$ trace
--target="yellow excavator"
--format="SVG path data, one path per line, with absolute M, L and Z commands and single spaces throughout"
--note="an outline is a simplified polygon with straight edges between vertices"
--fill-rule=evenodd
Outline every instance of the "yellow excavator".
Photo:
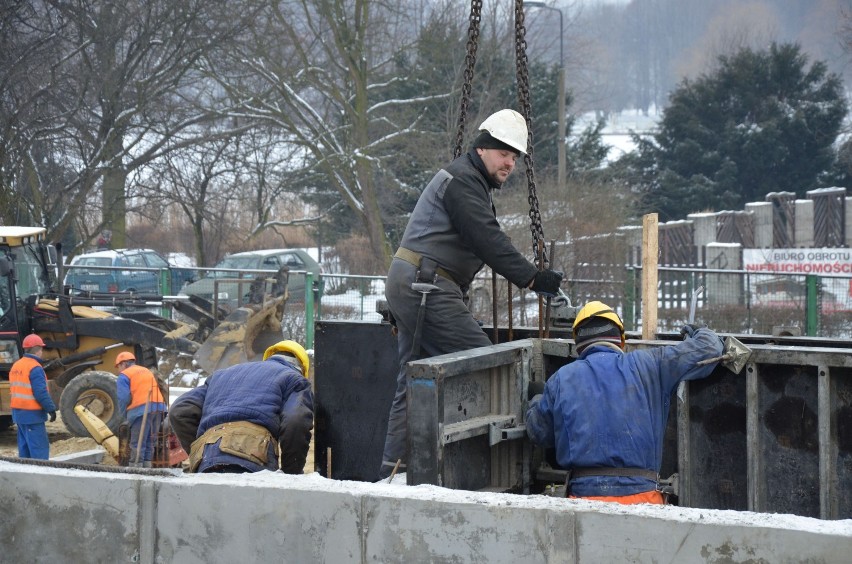
M 221 367 L 260 358 L 267 345 L 281 339 L 281 319 L 287 296 L 287 267 L 276 273 L 253 281 L 247 305 L 230 312 L 223 309 L 214 312 L 211 304 L 197 298 L 190 303 L 161 296 L 149 296 L 130 293 L 104 294 L 84 293 L 72 295 L 68 289 L 59 290 L 63 265 L 54 247 L 46 243 L 46 229 L 38 227 L 0 226 L 0 430 L 11 425 L 8 373 L 12 365 L 23 353 L 20 340 L 28 334 L 36 333 L 46 342 L 43 364 L 48 380 L 48 388 L 61 413 L 63 422 L 74 436 L 89 436 L 89 432 L 75 413 L 76 406 L 83 406 L 116 434 L 121 421 L 116 394 L 115 358 L 122 351 L 132 352 L 141 364 L 157 372 L 159 351 L 193 357 L 195 363 L 209 374 Z M 157 299 L 181 312 L 190 322 L 179 322 L 139 308 Z M 104 307 L 119 309 L 121 314 L 104 311 Z

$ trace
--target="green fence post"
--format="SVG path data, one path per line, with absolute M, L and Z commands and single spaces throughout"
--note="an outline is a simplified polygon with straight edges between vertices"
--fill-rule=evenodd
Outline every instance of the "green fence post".
M 160 281 L 161 295 L 166 296 L 171 294 L 171 268 L 160 269 Z M 171 310 L 164 303 L 161 308 L 161 316 L 166 318 L 171 319 Z
M 359 302 L 358 306 L 359 312 L 359 319 L 364 320 L 364 294 L 366 291 L 364 287 L 365 286 L 363 278 L 358 278 L 358 290 Z
M 325 281 L 321 274 L 319 273 L 314 294 L 315 316 L 316 320 L 322 319 L 322 298 L 324 294 L 324 287 Z
M 816 275 L 806 275 L 806 336 L 817 336 L 818 328 L 818 298 L 817 300 L 818 280 Z
M 314 340 L 314 303 L 313 274 L 306 271 L 305 276 L 305 349 L 312 349 Z

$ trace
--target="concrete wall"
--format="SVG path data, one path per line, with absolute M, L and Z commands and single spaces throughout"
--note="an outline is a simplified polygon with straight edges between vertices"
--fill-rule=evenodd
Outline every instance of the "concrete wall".
M 165 477 L 54 468 L 0 461 L 0 560 L 7 562 L 176 562 L 187 563 L 244 562 L 480 562 L 484 563 L 687 562 L 846 562 L 852 547 L 852 521 L 823 521 L 802 517 L 672 507 L 626 506 L 547 497 L 453 491 L 433 486 L 412 487 L 327 480 L 315 474 L 296 476 L 265 472 L 252 475 L 212 475 Z
M 740 303 L 743 293 L 743 281 L 742 276 L 717 273 L 707 273 L 706 278 L 707 289 L 705 293 L 708 303 L 715 305 L 727 305 Z M 706 266 L 711 269 L 738 270 L 742 268 L 742 248 L 740 244 L 724 243 L 708 243 L 706 247 Z

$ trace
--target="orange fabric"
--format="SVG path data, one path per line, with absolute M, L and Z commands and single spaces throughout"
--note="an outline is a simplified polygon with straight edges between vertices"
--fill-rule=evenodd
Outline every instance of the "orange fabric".
M 154 376 L 152 372 L 146 368 L 138 365 L 133 365 L 123 370 L 122 373 L 127 376 L 130 381 L 131 400 L 128 409 L 130 409 L 144 405 L 148 400 L 148 395 L 151 391 L 150 403 L 164 402 L 164 400 Z
M 625 505 L 646 503 L 653 504 L 665 504 L 662 493 L 655 490 L 624 496 L 586 496 L 582 497 L 576 496 L 570 496 L 571 498 L 582 499 L 586 499 L 599 501 L 620 503 Z
M 10 391 L 11 398 L 10 405 L 12 409 L 33 410 L 42 410 L 41 406 L 35 398 L 33 394 L 30 379 L 30 373 L 32 369 L 41 365 L 38 361 L 29 357 L 23 357 L 14 363 L 9 373 Z

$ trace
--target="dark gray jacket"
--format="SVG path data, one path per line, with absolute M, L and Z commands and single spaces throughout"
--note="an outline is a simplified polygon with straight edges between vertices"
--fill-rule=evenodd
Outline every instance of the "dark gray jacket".
M 500 187 L 490 183 L 483 163 L 474 148 L 436 174 L 422 193 L 411 216 L 401 242 L 401 246 L 432 259 L 451 274 L 454 280 L 463 287 L 467 287 L 484 263 L 518 287 L 527 287 L 538 270 L 512 244 L 509 238 L 499 227 L 491 195 L 492 189 Z

